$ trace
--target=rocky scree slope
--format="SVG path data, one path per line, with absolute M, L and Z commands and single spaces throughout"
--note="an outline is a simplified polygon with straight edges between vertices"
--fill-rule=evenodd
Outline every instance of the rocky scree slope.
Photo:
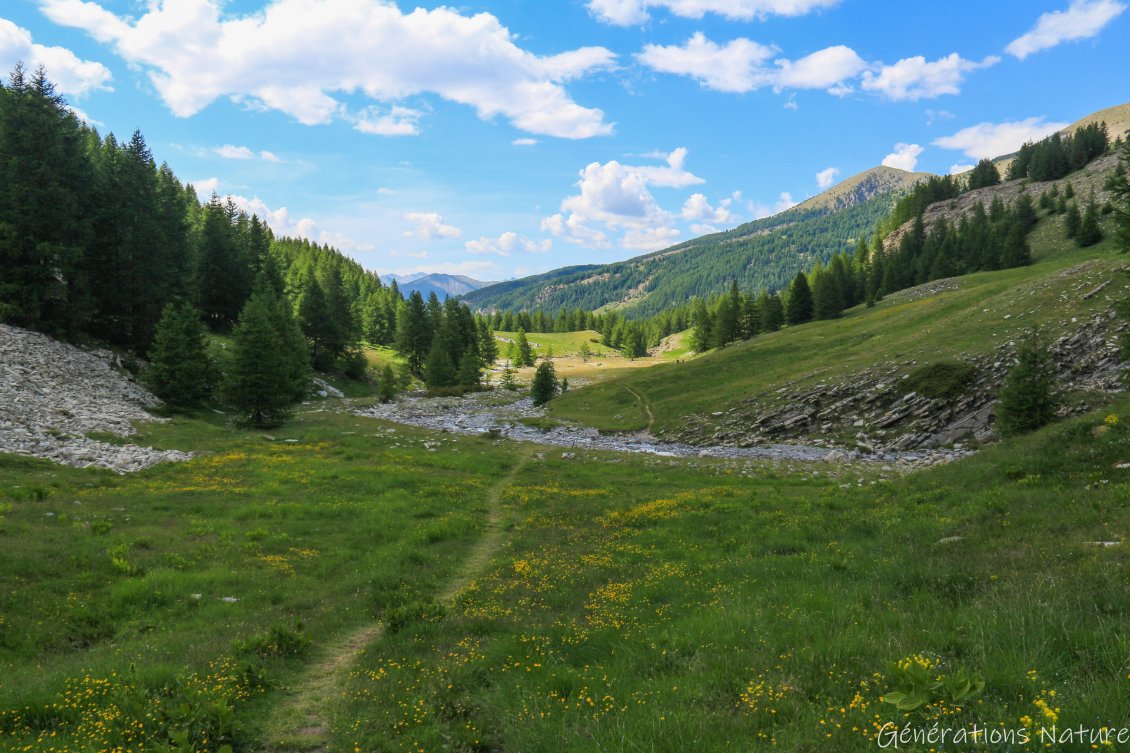
M 85 434 L 97 432 L 128 436 L 136 433 L 132 424 L 136 421 L 164 421 L 145 411 L 161 404 L 159 400 L 112 366 L 118 358 L 110 351 L 87 351 L 52 339 L 42 334 L 0 324 L 0 451 L 48 459 L 70 466 L 107 468 L 119 473 L 137 471 L 160 462 L 187 460 L 192 454 L 131 445 L 118 445 L 89 438 Z

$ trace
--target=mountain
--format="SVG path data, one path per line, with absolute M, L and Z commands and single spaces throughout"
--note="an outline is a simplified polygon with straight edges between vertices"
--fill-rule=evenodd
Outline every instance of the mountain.
M 395 280 L 400 290 L 406 295 L 417 289 L 426 299 L 433 291 L 440 298 L 461 296 L 484 287 L 496 284 L 491 282 L 483 282 L 466 276 L 437 273 L 405 275 L 390 274 L 381 276 L 382 283 L 388 284 Z
M 782 213 L 621 262 L 602 265 L 573 266 L 530 277 L 496 284 L 467 294 L 464 299 L 473 309 L 543 309 L 552 312 L 562 307 L 592 309 L 618 309 L 631 316 L 650 316 L 668 307 L 723 291 L 735 279 L 744 289 L 781 289 L 800 271 L 853 247 L 860 237 L 869 238 L 877 220 L 887 213 L 901 194 L 929 175 L 880 166 L 846 179 L 826 191 Z

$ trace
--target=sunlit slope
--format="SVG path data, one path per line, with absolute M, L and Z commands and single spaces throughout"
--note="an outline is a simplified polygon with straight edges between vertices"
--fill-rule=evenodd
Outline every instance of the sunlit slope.
M 1029 238 L 1036 262 L 1029 267 L 976 274 L 934 282 L 890 296 L 871 309 L 860 306 L 846 312 L 844 318 L 787 328 L 686 362 L 656 367 L 568 393 L 552 403 L 551 414 L 608 430 L 644 429 L 648 423 L 644 402 L 654 417 L 653 431 L 661 435 L 676 432 L 691 415 L 710 425 L 713 413 L 747 410 L 750 401 L 771 402 L 808 386 L 896 363 L 906 374 L 917 364 L 986 354 L 1034 327 L 1043 327 L 1050 336 L 1074 328 L 1089 315 L 1109 308 L 1115 298 L 1124 294 L 1117 272 L 1128 260 L 1115 252 L 1111 239 L 1083 252 L 1063 238 L 1062 217 L 1045 218 Z M 1085 294 L 1107 280 L 1116 280 L 1108 289 L 1084 301 Z

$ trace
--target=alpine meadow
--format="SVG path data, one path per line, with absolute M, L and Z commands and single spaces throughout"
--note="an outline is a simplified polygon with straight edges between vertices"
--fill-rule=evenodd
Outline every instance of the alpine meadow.
M 776 749 L 798 753 L 1130 751 L 1130 111 L 1125 0 L 960 1 L 897 8 L 868 0 L 483 0 L 460 6 L 392 0 L 13 0 L 0 15 L 0 334 L 0 753 L 722 753 Z

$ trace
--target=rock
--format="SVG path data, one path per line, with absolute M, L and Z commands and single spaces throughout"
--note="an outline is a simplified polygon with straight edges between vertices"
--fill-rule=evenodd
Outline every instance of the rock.
M 841 463 L 848 461 L 849 457 L 846 453 L 840 450 L 833 450 L 825 456 L 824 460 L 828 462 Z
M 240 600 L 238 598 L 229 596 L 225 596 L 220 598 L 219 600 L 225 603 L 236 603 Z
M 145 409 L 160 406 L 160 401 L 133 381 L 131 377 L 114 370 L 117 357 L 109 351 L 86 351 L 38 333 L 0 324 L 0 451 L 39 457 L 78 467 L 100 467 L 123 473 L 140 470 L 161 462 L 187 460 L 191 454 L 129 445 L 117 445 L 86 438 L 84 433 L 102 432 L 125 436 L 135 434 L 134 421 L 165 421 L 151 415 Z

